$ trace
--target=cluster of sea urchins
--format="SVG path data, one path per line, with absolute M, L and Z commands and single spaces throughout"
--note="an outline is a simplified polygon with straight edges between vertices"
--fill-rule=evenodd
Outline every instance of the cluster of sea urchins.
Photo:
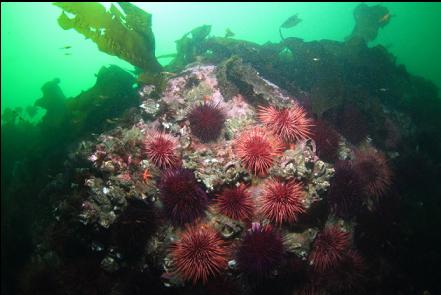
M 327 199 L 333 213 L 338 216 L 345 219 L 350 219 L 356 216 L 364 204 L 369 204 L 368 199 L 382 197 L 388 190 L 392 181 L 392 173 L 387 161 L 386 157 L 383 153 L 372 148 L 369 148 L 355 151 L 355 160 L 337 160 L 334 167 L 335 173 L 331 181 L 330 187 L 327 194 Z
M 183 279 L 195 283 L 207 281 L 209 277 L 218 275 L 226 268 L 228 252 L 220 235 L 207 223 L 202 222 L 209 202 L 207 194 L 196 179 L 193 171 L 179 167 L 180 161 L 176 151 L 177 141 L 171 136 L 157 131 L 144 145 L 144 150 L 148 158 L 159 168 L 163 170 L 159 186 L 164 212 L 174 225 L 183 227 L 183 231 L 172 245 L 171 254 L 175 273 Z M 234 255 L 239 270 L 248 277 L 255 278 L 268 277 L 280 264 L 283 259 L 284 249 L 281 233 L 278 228 L 283 224 L 294 224 L 306 210 L 304 204 L 305 193 L 301 181 L 270 178 L 264 181 L 256 201 L 251 194 L 249 186 L 244 184 L 222 188 L 216 196 L 213 207 L 217 213 L 248 224 L 256 218 L 263 218 L 276 226 L 254 222 L 251 227 L 243 235 Z M 291 107 L 277 108 L 272 106 L 258 107 L 258 117 L 260 123 L 245 129 L 235 138 L 233 144 L 235 155 L 245 169 L 259 177 L 266 177 L 274 163 L 284 150 L 301 140 L 312 138 L 316 142 L 318 155 L 330 162 L 335 162 L 340 139 L 340 135 L 326 123 L 322 121 L 313 122 L 302 107 L 294 103 Z M 336 172 L 328 195 L 328 202 L 335 215 L 345 218 L 354 216 L 362 202 L 362 193 L 378 196 L 384 193 L 390 184 L 390 172 L 383 154 L 368 150 L 363 152 L 357 152 L 355 160 L 349 161 L 337 161 L 335 168 Z M 351 248 L 350 234 L 335 225 L 328 225 L 315 237 L 308 260 L 313 273 L 329 275 L 333 272 L 346 281 L 346 285 L 353 285 L 356 276 L 345 276 L 340 270 L 352 268 L 358 270 L 362 269 L 361 257 Z M 221 108 L 208 102 L 191 109 L 187 117 L 193 135 L 203 143 L 213 142 L 218 140 L 224 126 L 225 116 Z

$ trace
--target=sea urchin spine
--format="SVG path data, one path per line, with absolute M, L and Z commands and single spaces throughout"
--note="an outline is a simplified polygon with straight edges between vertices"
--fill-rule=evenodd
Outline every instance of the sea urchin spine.
M 226 267 L 227 263 L 225 246 L 215 230 L 208 226 L 202 225 L 195 225 L 187 228 L 182 234 L 177 242 L 172 245 L 171 255 L 174 263 L 175 271 L 179 276 L 186 280 L 191 280 L 194 284 L 200 281 L 205 283 L 210 276 L 214 276 L 220 273 Z
M 356 159 L 354 162 L 354 167 L 356 171 L 364 185 L 364 190 L 366 194 L 371 196 L 378 197 L 382 196 L 389 188 L 391 184 L 392 173 L 387 162 L 386 156 L 381 152 L 377 152 L 374 148 L 370 148 L 364 151 L 360 151 L 356 152 Z
M 198 184 L 192 171 L 184 168 L 178 168 L 176 169 L 168 169 L 163 174 L 159 185 L 160 191 L 160 195 L 166 214 L 171 220 L 175 224 L 181 225 L 193 221 L 204 214 L 208 202 L 206 193 Z
M 328 162 L 333 162 L 338 159 L 338 153 L 340 137 L 338 133 L 331 126 L 325 122 L 318 119 L 312 129 L 312 139 L 315 141 L 317 149 L 317 155 L 322 159 Z
M 216 206 L 218 211 L 222 214 L 230 218 L 237 220 L 249 220 L 253 217 L 254 209 L 253 199 L 244 184 L 241 184 L 240 186 L 232 188 L 225 188 L 222 192 L 218 197 L 216 201 Z
M 274 157 L 278 155 L 282 152 L 283 146 L 282 142 L 261 128 L 256 127 L 249 130 L 246 130 L 242 132 L 235 142 L 235 152 L 244 167 L 257 175 L 265 175 L 274 162 Z
M 300 105 L 294 104 L 293 106 L 286 108 L 278 109 L 273 106 L 269 106 L 265 107 L 261 106 L 258 109 L 258 116 L 261 122 L 265 125 L 275 134 L 286 142 L 294 142 L 298 140 L 310 138 L 311 134 L 312 120 L 306 116 L 306 112 Z
M 349 249 L 350 241 L 348 232 L 343 231 L 336 226 L 332 226 L 326 228 L 320 233 L 316 237 L 313 244 L 312 250 L 310 253 L 309 261 L 312 266 L 313 270 L 320 273 L 323 273 L 338 266 L 344 257 L 345 253 Z
M 304 207 L 302 202 L 304 194 L 300 183 L 294 181 L 282 182 L 274 180 L 269 180 L 265 186 L 261 198 L 261 208 L 260 208 L 262 215 L 278 225 L 284 222 L 295 222 L 300 214 L 304 212 Z
M 362 206 L 362 197 L 363 191 L 362 184 L 358 175 L 354 169 L 351 161 L 345 160 L 340 160 L 336 162 L 334 167 L 335 173 L 330 183 L 330 187 L 328 192 L 327 199 L 334 214 L 345 219 L 349 219 L 355 216 L 359 213 Z
M 204 103 L 193 108 L 190 112 L 188 116 L 189 121 L 192 134 L 199 138 L 203 142 L 207 142 L 216 140 L 219 136 L 224 125 L 225 121 L 225 116 L 221 109 L 218 106 L 211 103 Z
M 238 268 L 247 275 L 253 277 L 264 277 L 269 275 L 274 268 L 278 266 L 282 259 L 284 250 L 282 239 L 278 232 L 277 232 L 269 225 L 262 226 L 260 223 L 253 223 L 251 228 L 246 233 L 241 245 L 238 250 L 237 258 L 238 264 Z
M 144 148 L 146 154 L 150 161 L 155 165 L 160 168 L 168 168 L 176 166 L 179 161 L 179 159 L 176 154 L 176 144 L 177 142 L 175 138 L 168 134 L 160 132 L 155 132 L 149 136 L 149 138 L 145 141 Z

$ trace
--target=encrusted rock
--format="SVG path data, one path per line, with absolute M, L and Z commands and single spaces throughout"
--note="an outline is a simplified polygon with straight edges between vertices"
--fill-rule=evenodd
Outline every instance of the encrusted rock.
M 286 233 L 284 236 L 284 243 L 286 251 L 290 253 L 293 253 L 305 260 L 309 252 L 312 243 L 317 233 L 317 229 L 310 228 L 300 233 Z

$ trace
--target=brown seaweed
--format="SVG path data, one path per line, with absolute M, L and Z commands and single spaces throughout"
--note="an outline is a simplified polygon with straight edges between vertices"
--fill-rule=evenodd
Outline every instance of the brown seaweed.
M 57 2 L 53 4 L 64 10 L 58 19 L 58 24 L 65 30 L 74 29 L 98 45 L 99 50 L 118 57 L 125 60 L 135 66 L 151 72 L 159 72 L 162 68 L 155 56 L 155 42 L 154 35 L 151 28 L 151 14 L 146 12 L 132 4 L 123 2 L 119 2 L 122 12 L 113 4 L 108 12 L 103 5 L 99 3 L 83 2 Z M 71 19 L 66 13 L 74 15 Z

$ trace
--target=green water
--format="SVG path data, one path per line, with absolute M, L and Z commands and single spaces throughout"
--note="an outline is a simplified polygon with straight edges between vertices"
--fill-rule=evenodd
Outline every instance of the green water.
M 94 43 L 73 30 L 64 31 L 57 25 L 57 18 L 60 14 L 60 9 L 49 3 L 1 3 L 1 94 L 2 100 L 1 109 L 28 106 L 41 96 L 41 87 L 44 83 L 57 77 L 61 80 L 60 85 L 67 97 L 74 96 L 91 87 L 95 82 L 95 75 L 101 66 L 109 64 L 116 64 L 128 70 L 134 68 L 124 61 L 99 51 Z M 153 29 L 156 40 L 156 56 L 175 52 L 175 41 L 193 28 L 205 24 L 212 25 L 211 35 L 223 36 L 227 27 L 236 34 L 234 38 L 248 40 L 262 44 L 268 41 L 280 42 L 278 28 L 285 19 L 296 12 L 303 21 L 297 26 L 284 31 L 285 37 L 292 36 L 303 38 L 307 41 L 313 40 L 328 39 L 341 41 L 350 34 L 355 22 L 352 13 L 357 3 L 139 3 L 139 7 L 153 14 Z M 410 73 L 422 76 L 431 80 L 441 88 L 441 60 L 439 56 L 441 49 L 441 3 L 383 3 L 394 16 L 389 24 L 380 31 L 378 38 L 369 45 L 383 44 L 397 57 L 398 63 L 404 63 Z M 69 45 L 70 49 L 61 49 Z

